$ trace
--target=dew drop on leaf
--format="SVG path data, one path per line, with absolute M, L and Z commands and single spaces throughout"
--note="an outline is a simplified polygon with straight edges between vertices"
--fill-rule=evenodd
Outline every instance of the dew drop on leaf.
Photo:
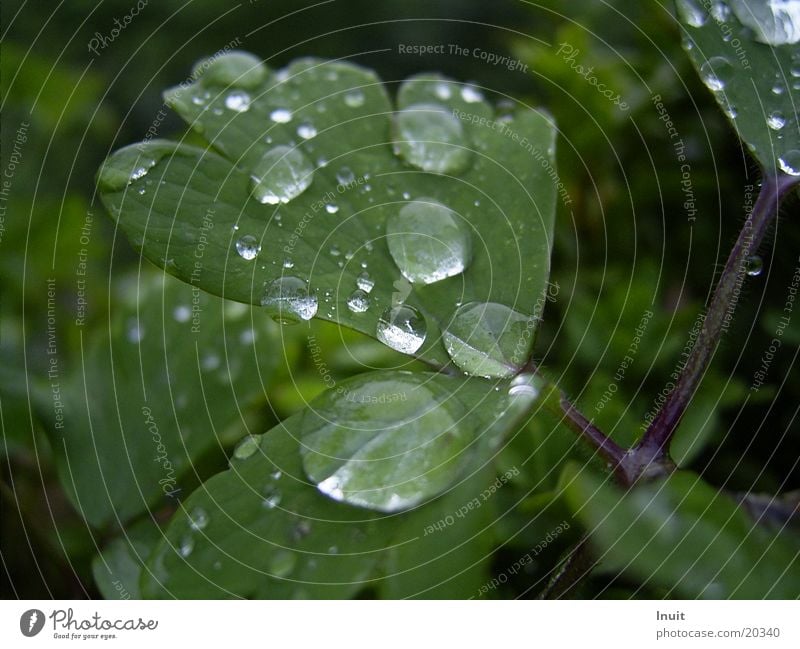
M 347 306 L 350 311 L 354 313 L 362 313 L 367 311 L 369 307 L 369 297 L 366 292 L 360 289 L 356 289 L 347 299 Z
M 744 25 L 752 29 L 756 40 L 768 45 L 777 46 L 797 43 L 800 39 L 800 2 L 796 0 L 730 0 L 731 7 L 739 20 Z
M 261 305 L 266 308 L 274 320 L 282 324 L 293 324 L 313 318 L 318 308 L 317 296 L 309 294 L 307 283 L 302 279 L 291 276 L 286 276 L 277 279 L 266 285 L 264 294 L 261 301 Z
M 266 486 L 263 492 L 262 506 L 267 509 L 273 509 L 279 505 L 282 497 L 280 492 L 276 486 L 270 484 Z
M 715 92 L 723 91 L 733 72 L 733 67 L 726 57 L 716 56 L 702 64 L 699 71 L 702 80 L 709 89 Z
M 173 316 L 176 321 L 181 323 L 185 323 L 190 319 L 191 315 L 191 309 L 186 305 L 177 305 L 173 310 Z
M 366 293 L 370 293 L 374 287 L 374 281 L 370 278 L 369 273 L 365 271 L 358 276 L 356 280 L 356 284 L 358 288 Z
M 260 251 L 261 247 L 256 238 L 251 235 L 244 235 L 237 240 L 235 244 L 236 250 L 240 257 L 246 260 L 250 261 L 256 258 Z
M 763 261 L 761 257 L 757 255 L 754 255 L 747 258 L 746 263 L 746 272 L 748 276 L 758 276 L 762 273 L 763 269 Z
M 208 525 L 209 519 L 208 515 L 205 510 L 197 506 L 190 514 L 190 528 L 195 531 L 203 530 Z
M 767 123 L 770 128 L 774 130 L 779 130 L 783 128 L 786 123 L 786 119 L 784 115 L 781 111 L 774 111 L 767 117 Z
M 290 110 L 283 108 L 279 108 L 274 110 L 270 113 L 270 118 L 273 122 L 282 124 L 287 123 L 292 120 L 292 113 Z
M 352 170 L 348 167 L 343 167 L 339 169 L 336 175 L 337 180 L 340 185 L 345 186 L 349 185 L 355 181 L 355 176 Z
M 388 217 L 386 226 L 387 242 L 391 256 L 405 278 L 414 283 L 429 284 L 457 275 L 464 271 L 471 259 L 471 235 L 461 218 L 446 206 L 430 198 L 420 198 L 406 205 Z
M 310 186 L 313 180 L 314 170 L 312 165 L 300 150 L 286 146 L 280 145 L 266 152 L 252 170 L 251 179 L 251 186 L 253 197 L 262 204 L 271 204 L 286 203 L 298 196 Z
M 424 317 L 414 308 L 407 305 L 399 305 L 388 309 L 381 315 L 378 321 L 376 334 L 378 339 L 387 346 L 397 351 L 408 354 L 416 352 L 423 344 L 425 340 L 427 329 Z
M 434 104 L 414 104 L 396 112 L 395 119 L 394 152 L 410 164 L 425 171 L 444 174 L 457 174 L 463 172 L 469 165 L 471 157 L 470 145 L 461 121 L 442 106 Z
M 185 558 L 189 557 L 194 549 L 195 541 L 191 536 L 187 536 L 182 539 L 178 549 L 181 557 Z
M 800 150 L 793 149 L 780 156 L 778 160 L 778 164 L 781 171 L 792 176 L 800 176 Z
M 269 562 L 269 571 L 272 576 L 280 578 L 285 578 L 289 576 L 295 567 L 297 560 L 296 554 L 287 550 L 280 550 L 279 548 Z
M 305 121 L 298 125 L 297 130 L 298 136 L 306 140 L 313 138 L 317 135 L 317 131 L 316 127 L 310 121 Z
M 344 96 L 344 100 L 345 104 L 349 107 L 354 108 L 362 106 L 365 102 L 365 97 L 364 92 L 360 89 L 354 89 L 347 92 Z
M 237 112 L 245 112 L 249 109 L 251 101 L 249 94 L 243 91 L 236 90 L 227 94 L 225 98 L 225 106 L 230 110 Z
M 677 9 L 683 21 L 693 27 L 701 27 L 707 23 L 708 15 L 703 7 L 702 8 L 697 0 L 676 0 Z

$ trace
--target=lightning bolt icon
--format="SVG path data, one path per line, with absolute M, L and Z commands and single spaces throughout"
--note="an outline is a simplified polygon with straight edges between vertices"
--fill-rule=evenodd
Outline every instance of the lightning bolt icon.
M 29 621 L 29 632 L 32 631 L 32 630 L 38 619 L 37 611 L 33 611 L 30 616 Z

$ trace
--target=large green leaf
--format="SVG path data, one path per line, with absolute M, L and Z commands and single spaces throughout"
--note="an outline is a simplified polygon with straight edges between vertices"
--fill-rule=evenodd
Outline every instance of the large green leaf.
M 780 3 L 763 0 L 741 0 L 705 2 L 698 0 L 676 0 L 678 15 L 685 28 L 684 45 L 698 73 L 736 129 L 738 134 L 768 173 L 779 171 L 795 176 L 800 175 L 800 129 L 797 111 L 797 91 L 800 87 L 800 14 L 795 3 Z
M 202 455 L 242 437 L 255 404 L 264 403 L 264 383 L 276 366 L 276 326 L 258 310 L 210 296 L 159 272 L 151 271 L 125 280 L 120 293 L 130 296 L 111 306 L 109 332 L 83 339 L 84 350 L 81 366 L 75 368 L 60 382 L 59 405 L 63 409 L 41 408 L 52 418 L 48 428 L 57 458 L 60 477 L 77 510 L 96 527 L 122 523 L 151 507 L 174 505 L 185 487 L 197 481 L 189 472 Z
M 600 560 L 632 574 L 646 583 L 665 587 L 674 595 L 689 598 L 797 598 L 800 580 L 800 544 L 787 534 L 777 534 L 755 523 L 732 498 L 706 484 L 696 475 L 681 470 L 665 480 L 639 485 L 626 493 L 590 471 L 571 464 L 563 475 L 566 497 L 573 510 L 586 527 L 599 550 Z
M 184 502 L 181 511 L 177 512 L 150 560 L 150 571 L 143 576 L 142 593 L 147 597 L 349 597 L 368 587 L 377 587 L 395 596 L 453 596 L 453 588 L 478 587 L 486 574 L 491 507 L 469 507 L 456 525 L 440 526 L 439 521 L 455 514 L 491 486 L 493 479 L 492 459 L 503 434 L 514 425 L 531 401 L 532 392 L 508 396 L 505 390 L 494 391 L 486 381 L 423 373 L 378 372 L 366 376 L 379 383 L 415 376 L 417 386 L 435 384 L 461 403 L 454 407 L 466 413 L 455 423 L 470 440 L 470 463 L 450 468 L 449 487 L 442 496 L 406 512 L 387 515 L 335 501 L 306 477 L 301 451 L 306 413 L 296 414 L 262 436 L 246 438 L 235 450 L 230 469 L 210 479 Z M 416 457 L 412 450 L 408 476 L 416 476 Z M 365 378 L 340 384 L 348 391 Z M 426 528 L 436 526 L 436 533 L 426 538 Z M 405 458 L 396 458 L 402 468 Z M 419 552 L 426 547 L 424 561 Z
M 531 348 L 539 301 L 547 282 L 556 191 L 554 125 L 545 114 L 529 108 L 501 118 L 475 88 L 431 75 L 409 79 L 400 87 L 397 114 L 383 86 L 373 72 L 348 63 L 303 59 L 276 73 L 253 60 L 220 58 L 210 66 L 199 65 L 200 79 L 166 91 L 166 101 L 210 144 L 207 148 L 154 140 L 122 149 L 108 159 L 98 175 L 102 199 L 136 249 L 174 275 L 216 295 L 260 306 L 285 320 L 300 320 L 315 316 L 352 327 L 441 366 L 449 361 L 439 331 L 450 323 L 457 306 L 471 302 L 500 304 L 532 321 L 518 343 L 522 356 Z M 402 303 L 421 312 L 388 310 Z

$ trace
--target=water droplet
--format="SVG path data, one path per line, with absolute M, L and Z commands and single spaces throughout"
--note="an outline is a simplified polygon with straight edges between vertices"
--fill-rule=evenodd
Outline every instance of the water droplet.
M 468 103 L 476 103 L 482 101 L 484 97 L 480 90 L 474 86 L 470 85 L 464 85 L 461 90 L 461 96 L 464 101 Z
M 759 255 L 753 255 L 748 257 L 746 261 L 746 272 L 748 276 L 752 276 L 754 277 L 760 275 L 763 270 L 763 261 Z
M 338 212 L 339 210 L 339 206 L 334 203 L 328 203 L 330 204 L 326 204 L 325 208 L 326 212 L 330 214 L 334 214 Z
M 407 305 L 398 305 L 385 311 L 379 318 L 377 326 L 377 338 L 383 343 L 394 350 L 409 354 L 416 352 L 424 343 L 427 331 L 424 317 L 414 308 Z
M 132 319 L 128 321 L 127 334 L 127 338 L 130 342 L 135 343 L 139 343 L 143 340 L 144 336 L 144 328 L 136 319 Z
M 779 130 L 783 128 L 786 123 L 786 119 L 784 115 L 781 111 L 774 111 L 767 117 L 767 123 L 770 128 L 774 130 Z
M 733 68 L 729 61 L 724 57 L 716 56 L 703 63 L 700 69 L 700 75 L 702 80 L 709 89 L 715 92 L 722 91 L 725 87 L 733 72 Z
M 328 554 L 335 555 L 339 553 L 339 550 L 337 546 L 333 545 L 328 548 Z
M 116 152 L 103 163 L 99 174 L 98 181 L 102 189 L 112 192 L 121 191 L 128 185 L 145 177 L 154 166 L 163 158 L 171 154 L 175 149 L 175 144 L 162 141 L 150 141 L 143 143 L 128 146 Z
M 741 23 L 752 30 L 756 40 L 769 45 L 776 46 L 797 43 L 800 39 L 800 3 L 796 0 L 730 0 L 731 7 Z
M 340 256 L 341 252 L 337 245 L 332 245 L 330 249 L 330 254 L 333 256 Z
M 251 327 L 242 331 L 239 337 L 240 343 L 246 345 L 251 344 L 255 341 L 257 337 L 255 332 Z
M 287 123 L 292 120 L 292 113 L 290 110 L 283 108 L 279 108 L 274 110 L 270 113 L 270 118 L 273 122 L 282 124 Z
M 337 180 L 340 185 L 345 186 L 349 185 L 355 181 L 355 175 L 352 170 L 348 167 L 343 167 L 339 169 L 336 175 Z
M 358 276 L 356 280 L 356 284 L 358 288 L 366 293 L 370 293 L 374 287 L 374 281 L 370 278 L 369 273 L 365 271 Z
M 179 546 L 179 553 L 181 557 L 186 558 L 190 556 L 194 548 L 195 542 L 193 537 L 186 535 L 182 540 Z
M 203 357 L 202 362 L 202 368 L 209 371 L 217 368 L 220 366 L 221 360 L 219 356 L 215 354 L 208 354 Z
M 716 0 L 711 4 L 710 11 L 711 15 L 714 19 L 716 21 L 720 23 L 727 22 L 730 17 L 730 9 L 724 0 Z
M 414 283 L 430 284 L 463 272 L 471 259 L 471 235 L 459 216 L 447 207 L 431 198 L 420 198 L 405 205 L 396 213 L 389 216 L 386 226 L 387 241 L 390 253 L 404 277 Z
M 292 552 L 284 550 L 276 550 L 274 555 L 269 562 L 269 571 L 272 576 L 279 578 L 286 578 L 293 570 L 297 562 L 296 554 Z
M 291 269 L 293 268 L 295 264 L 291 258 L 285 258 L 283 262 L 283 268 L 287 269 Z
M 177 322 L 184 323 L 188 321 L 191 317 L 191 310 L 189 306 L 183 305 L 179 305 L 174 308 L 173 313 L 173 317 Z
M 780 170 L 789 175 L 794 176 L 800 176 L 800 150 L 793 149 L 787 152 L 778 159 L 778 163 Z
M 276 486 L 272 485 L 267 485 L 264 489 L 263 493 L 262 506 L 267 509 L 273 509 L 279 505 L 282 497 L 280 492 Z
M 677 0 L 676 2 L 678 11 L 682 20 L 687 24 L 693 27 L 701 27 L 707 23 L 708 15 L 704 9 L 694 0 Z
M 297 134 L 302 138 L 307 140 L 312 138 L 316 136 L 318 132 L 315 126 L 309 121 L 305 121 L 298 125 L 297 130 Z
M 225 107 L 236 112 L 244 112 L 249 109 L 251 101 L 250 95 L 243 91 L 237 90 L 229 93 L 225 98 Z
M 491 303 L 471 302 L 459 307 L 455 313 L 452 320 L 443 333 L 444 345 L 454 363 L 468 374 L 486 377 L 508 377 L 517 373 L 526 360 L 531 347 L 534 320 L 501 304 Z
M 460 120 L 442 107 L 434 104 L 414 104 L 395 114 L 395 133 L 394 152 L 410 164 L 425 171 L 446 174 L 455 174 L 464 171 L 469 164 L 471 156 L 469 142 Z
M 198 507 L 193 509 L 189 517 L 191 522 L 190 525 L 191 529 L 195 531 L 203 530 L 207 525 L 210 519 L 204 509 Z
M 782 95 L 785 91 L 785 87 L 780 82 L 776 82 L 776 83 L 772 88 L 772 93 L 778 96 Z
M 251 178 L 251 185 L 254 198 L 263 204 L 270 204 L 287 203 L 307 189 L 312 183 L 314 171 L 313 167 L 300 150 L 291 148 L 287 146 L 278 146 L 266 152 L 255 166 Z
M 362 106 L 365 102 L 365 97 L 364 92 L 360 89 L 354 89 L 347 92 L 344 96 L 344 100 L 345 104 L 349 107 L 354 108 Z
M 256 258 L 260 251 L 261 247 L 256 238 L 251 235 L 244 235 L 236 241 L 235 246 L 238 254 L 244 259 L 250 261 Z
M 316 314 L 318 307 L 317 296 L 309 294 L 306 282 L 298 277 L 286 276 L 277 279 L 265 286 L 265 292 L 260 304 L 269 310 L 274 320 L 282 324 L 292 324 L 302 321 L 310 320 Z
M 356 289 L 347 299 L 347 306 L 350 311 L 354 313 L 362 313 L 367 311 L 369 307 L 369 298 L 366 292 L 360 289 Z
M 513 378 L 509 385 L 508 396 L 516 399 L 521 398 L 529 402 L 536 400 L 539 396 L 541 388 L 541 381 L 535 374 L 521 374 Z
M 450 87 L 447 83 L 443 82 L 437 82 L 434 87 L 434 92 L 437 98 L 443 101 L 450 99 L 452 95 L 452 92 Z
M 238 444 L 234 450 L 233 455 L 236 459 L 244 460 L 252 456 L 257 450 L 259 446 L 259 439 L 256 437 L 251 435 L 246 437 Z
M 302 519 L 293 526 L 291 533 L 292 540 L 296 542 L 305 538 L 312 532 L 312 526 L 310 521 L 306 519 Z

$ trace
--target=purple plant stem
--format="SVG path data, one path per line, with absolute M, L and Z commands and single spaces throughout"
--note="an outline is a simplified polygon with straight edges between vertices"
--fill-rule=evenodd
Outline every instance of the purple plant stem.
M 642 466 L 652 461 L 666 457 L 671 439 L 685 411 L 695 392 L 716 349 L 730 312 L 735 308 L 734 294 L 746 271 L 748 258 L 758 249 L 783 197 L 799 182 L 800 177 L 782 175 L 776 176 L 766 176 L 755 204 L 729 256 L 714 292 L 701 329 L 675 387 L 666 400 L 665 404 L 651 423 L 634 452 L 637 457 L 637 464 Z

